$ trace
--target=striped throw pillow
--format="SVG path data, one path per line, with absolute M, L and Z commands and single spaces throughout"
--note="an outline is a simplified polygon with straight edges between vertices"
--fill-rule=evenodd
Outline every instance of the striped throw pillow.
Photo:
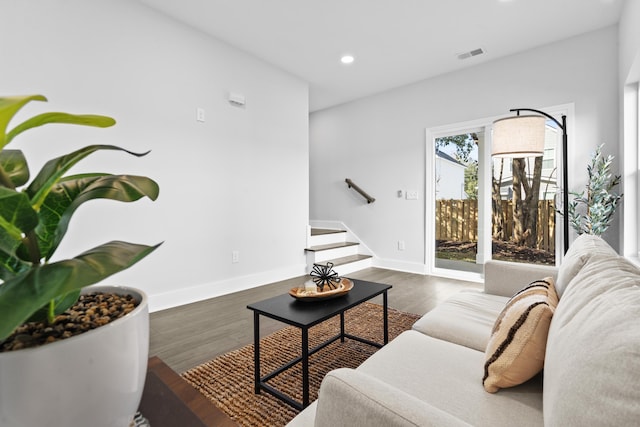
M 485 352 L 485 361 L 483 383 L 485 390 L 492 393 L 496 392 L 501 388 L 511 387 L 525 382 L 541 371 L 543 367 L 548 333 L 552 316 L 558 303 L 558 299 L 552 276 L 533 282 L 517 293 L 509 300 L 495 322 L 493 330 Z

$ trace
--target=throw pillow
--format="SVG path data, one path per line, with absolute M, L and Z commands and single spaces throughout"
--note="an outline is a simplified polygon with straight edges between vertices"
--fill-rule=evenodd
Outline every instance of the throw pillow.
M 543 367 L 548 333 L 552 316 L 558 303 L 558 299 L 552 276 L 545 279 L 533 282 L 517 293 L 509 300 L 495 322 L 485 353 L 485 361 L 483 383 L 485 390 L 492 393 L 496 392 L 501 388 L 511 387 L 525 382 L 541 371 Z

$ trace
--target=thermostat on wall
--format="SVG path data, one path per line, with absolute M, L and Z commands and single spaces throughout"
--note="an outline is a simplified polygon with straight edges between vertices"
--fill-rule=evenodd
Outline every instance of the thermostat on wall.
M 245 100 L 245 96 L 241 94 L 232 92 L 230 92 L 229 95 L 229 102 L 234 105 L 240 106 L 244 106 L 246 101 Z

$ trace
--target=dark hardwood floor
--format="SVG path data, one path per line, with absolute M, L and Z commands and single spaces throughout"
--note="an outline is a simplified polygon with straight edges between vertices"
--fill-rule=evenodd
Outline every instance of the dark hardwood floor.
M 288 291 L 308 279 L 303 276 L 170 309 L 151 313 L 150 318 L 150 356 L 158 356 L 175 371 L 180 373 L 222 354 L 253 342 L 253 315 L 246 305 Z M 390 284 L 394 287 L 389 292 L 389 306 L 398 310 L 422 315 L 451 295 L 465 288 L 482 289 L 481 284 L 374 268 L 370 268 L 346 276 L 359 279 Z M 262 336 L 282 328 L 285 324 L 261 317 L 261 332 Z M 382 297 L 378 297 L 371 302 L 382 303 Z

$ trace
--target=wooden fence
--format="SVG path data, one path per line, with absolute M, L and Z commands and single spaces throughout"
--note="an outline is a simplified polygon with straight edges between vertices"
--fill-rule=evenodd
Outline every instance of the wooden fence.
M 436 220 L 435 228 L 436 240 L 442 240 L 466 242 L 477 242 L 478 219 L 477 200 L 437 200 L 435 216 Z M 552 200 L 539 201 L 538 212 L 537 248 L 551 252 L 555 252 L 555 207 Z M 514 226 L 512 200 L 502 200 L 502 207 L 505 220 L 504 241 L 511 240 Z

